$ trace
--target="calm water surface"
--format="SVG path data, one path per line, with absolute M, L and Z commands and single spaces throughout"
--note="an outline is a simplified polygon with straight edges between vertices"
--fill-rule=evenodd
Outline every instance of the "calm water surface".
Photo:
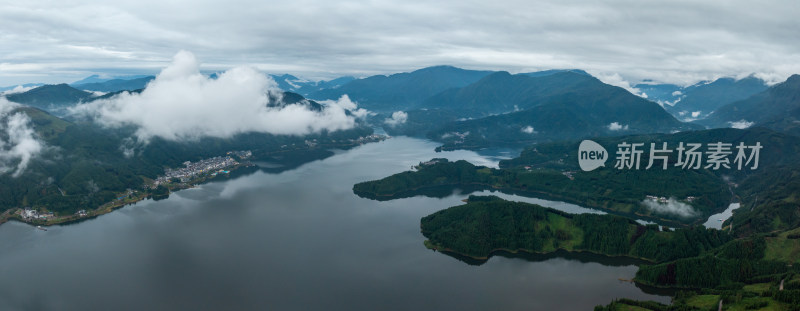
M 16 222 L 0 225 L 0 310 L 225 310 L 244 309 L 269 310 L 405 310 L 445 309 L 482 310 L 585 310 L 621 297 L 669 302 L 669 297 L 647 294 L 630 283 L 620 282 L 618 278 L 630 279 L 635 275 L 636 266 L 607 260 L 551 258 L 534 260 L 496 256 L 478 267 L 426 249 L 418 226 L 421 217 L 459 203 L 467 195 L 458 193 L 442 199 L 419 197 L 382 202 L 359 198 L 350 191 L 354 183 L 376 179 L 409 169 L 411 165 L 436 157 L 467 160 L 480 165 L 497 166 L 497 158 L 465 151 L 434 153 L 434 142 L 401 137 L 352 149 L 280 174 L 257 173 L 178 192 L 162 202 L 145 201 L 79 224 L 51 227 L 47 232 Z M 593 212 L 578 206 L 498 194 L 502 197 L 538 203 L 573 212 Z
M 721 229 L 723 222 L 732 217 L 733 210 L 740 208 L 740 203 L 731 203 L 727 209 L 722 212 L 717 214 L 711 215 L 708 219 L 704 224 L 705 227 L 710 228 Z

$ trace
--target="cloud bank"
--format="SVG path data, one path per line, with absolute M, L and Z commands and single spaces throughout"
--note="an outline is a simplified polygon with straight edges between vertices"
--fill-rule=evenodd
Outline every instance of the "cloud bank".
M 11 89 L 1 92 L 0 91 L 0 95 L 8 95 L 26 92 L 33 89 L 37 87 L 38 86 L 30 86 L 26 87 L 22 85 L 17 85 L 17 86 Z
M 333 131 L 353 128 L 358 117 L 366 114 L 365 110 L 357 108 L 355 103 L 344 97 L 337 101 L 324 102 L 322 111 L 312 110 L 306 100 L 298 103 L 282 104 L 282 96 L 275 83 L 267 76 L 250 67 L 236 67 L 220 74 L 215 80 L 200 73 L 198 61 L 192 53 L 181 51 L 174 56 L 172 63 L 161 71 L 140 94 L 126 92 L 112 98 L 78 105 L 70 110 L 74 114 L 91 116 L 96 122 L 109 127 L 137 126 L 136 135 L 139 141 L 146 142 L 154 136 L 174 141 L 193 140 L 203 137 L 227 138 L 239 133 L 256 132 L 283 135 L 301 135 L 319 132 L 324 130 Z M 270 102 L 270 97 L 278 99 L 279 103 Z
M 629 126 L 627 125 L 623 125 L 618 122 L 611 122 L 607 127 L 609 130 L 614 131 L 628 130 Z
M 729 122 L 731 128 L 740 129 L 744 129 L 748 128 L 754 124 L 754 122 L 750 122 L 745 120 L 741 120 L 739 121 L 735 121 Z
M 538 133 L 537 130 L 536 132 L 532 126 L 527 126 L 523 128 L 522 127 L 521 132 L 528 134 L 534 134 Z
M 386 118 L 384 122 L 386 124 L 393 127 L 406 122 L 408 118 L 408 114 L 406 112 L 400 111 L 395 111 L 397 112 L 393 112 L 391 118 Z
M 672 197 L 670 197 L 666 203 L 662 203 L 655 200 L 649 199 L 642 200 L 642 204 L 657 213 L 662 214 L 672 214 L 677 215 L 683 217 L 693 217 L 698 215 L 698 212 L 690 205 L 679 201 Z
M 427 66 L 445 64 L 474 69 L 505 70 L 514 73 L 563 68 L 582 68 L 598 76 L 618 74 L 630 82 L 650 78 L 663 82 L 687 85 L 724 76 L 755 75 L 770 81 L 784 81 L 790 74 L 800 72 L 800 36 L 795 35 L 800 26 L 800 8 L 795 0 L 777 0 L 767 3 L 743 0 L 715 1 L 641 1 L 619 0 L 601 1 L 576 0 L 463 2 L 453 0 L 431 1 L 379 1 L 342 3 L 338 1 L 261 1 L 249 0 L 192 2 L 143 0 L 98 3 L 86 0 L 62 1 L 7 1 L 0 12 L 0 56 L 0 85 L 14 85 L 27 82 L 71 82 L 95 73 L 147 74 L 164 66 L 177 49 L 200 50 L 209 70 L 230 68 L 240 64 L 256 64 L 260 70 L 276 73 L 291 73 L 309 78 L 332 78 L 342 75 L 360 76 L 408 71 Z
M 30 119 L 25 113 L 12 111 L 20 105 L 8 101 L 4 98 L 0 97 L 0 175 L 13 171 L 12 176 L 17 177 L 23 173 L 31 160 L 42 152 L 44 148 L 44 143 L 37 139 L 37 136 L 31 125 Z

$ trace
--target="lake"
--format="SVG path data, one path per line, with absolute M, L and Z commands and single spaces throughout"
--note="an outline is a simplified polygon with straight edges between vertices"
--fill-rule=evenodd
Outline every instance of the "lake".
M 623 260 L 574 255 L 531 258 L 494 257 L 482 265 L 471 265 L 424 247 L 419 218 L 459 203 L 468 195 L 457 193 L 442 199 L 419 197 L 380 202 L 357 197 L 352 192 L 353 183 L 377 179 L 409 169 L 418 162 L 440 157 L 496 167 L 498 156 L 465 151 L 434 153 L 435 143 L 426 140 L 398 137 L 336 153 L 331 157 L 276 174 L 258 172 L 174 193 L 169 199 L 158 201 L 146 200 L 88 221 L 41 230 L 15 221 L 0 225 L 0 310 L 321 310 L 420 310 L 433 309 L 490 310 L 586 310 L 622 297 L 669 302 L 668 296 L 647 293 L 633 284 L 617 280 L 634 278 L 637 267 Z M 597 212 L 570 204 L 517 197 L 498 193 L 501 197 L 538 203 L 573 212 Z

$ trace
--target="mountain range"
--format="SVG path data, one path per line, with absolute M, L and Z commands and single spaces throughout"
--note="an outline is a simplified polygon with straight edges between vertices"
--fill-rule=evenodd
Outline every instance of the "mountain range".
M 708 82 L 702 82 L 686 87 L 669 84 L 638 84 L 633 86 L 646 94 L 647 98 L 658 102 L 678 119 L 690 121 L 705 118 L 716 109 L 739 100 L 743 100 L 768 88 L 765 81 L 752 76 L 741 79 L 736 79 L 727 77 Z
M 129 79 L 120 79 L 100 80 L 96 82 L 81 82 L 84 81 L 94 81 L 98 79 L 85 79 L 71 84 L 72 87 L 83 90 L 102 92 L 116 92 L 126 90 L 144 89 L 148 83 L 156 78 L 153 76 L 146 76 L 142 77 L 137 77 Z
M 448 108 L 460 104 L 472 108 L 488 106 L 491 112 L 497 112 L 496 108 L 511 112 L 467 120 L 450 122 L 428 133 L 429 138 L 444 142 L 447 148 L 479 148 L 491 145 L 524 145 L 532 143 L 585 137 L 627 135 L 641 133 L 665 133 L 702 128 L 699 126 L 680 122 L 655 103 L 634 95 L 624 89 L 606 84 L 593 77 L 572 72 L 564 72 L 533 79 L 524 75 L 495 74 L 460 90 L 453 90 L 437 95 L 434 103 Z M 471 97 L 477 100 L 464 102 Z M 493 107 L 489 103 L 498 103 Z
M 754 95 L 746 99 L 734 102 L 721 107 L 715 111 L 706 119 L 697 122 L 712 127 L 728 127 L 733 125 L 742 126 L 763 126 L 800 135 L 800 75 L 793 75 L 784 82 L 775 85 L 764 91 Z
M 377 112 L 389 112 L 414 108 L 420 105 L 427 98 L 450 88 L 462 87 L 475 82 L 491 73 L 490 71 L 483 71 L 467 70 L 449 66 L 437 66 L 420 69 L 409 73 L 398 73 L 387 76 L 377 75 L 351 81 L 337 88 L 326 89 L 311 93 L 309 97 L 316 100 L 337 99 L 345 94 L 349 96 L 351 100 L 358 102 L 360 107 Z

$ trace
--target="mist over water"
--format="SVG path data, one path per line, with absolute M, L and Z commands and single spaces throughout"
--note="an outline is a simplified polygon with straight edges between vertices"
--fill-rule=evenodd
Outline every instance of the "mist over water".
M 419 226 L 421 217 L 459 203 L 466 195 L 458 192 L 442 199 L 419 197 L 380 202 L 357 197 L 351 190 L 353 184 L 408 170 L 412 165 L 436 157 L 467 160 L 480 165 L 497 166 L 497 159 L 466 151 L 434 153 L 435 142 L 399 137 L 345 151 L 279 174 L 256 173 L 175 193 L 168 199 L 156 202 L 148 200 L 79 224 L 52 227 L 46 232 L 14 221 L 0 227 L 0 310 L 173 310 L 178 309 L 201 310 L 251 309 L 262 310 L 423 310 L 432 309 L 497 310 L 586 310 L 621 297 L 669 302 L 669 297 L 646 294 L 632 284 L 617 280 L 633 278 L 637 267 L 625 263 L 610 265 L 584 260 L 555 258 L 533 261 L 516 258 L 494 257 L 481 266 L 473 266 L 425 248 Z M 591 211 L 561 203 L 551 203 L 573 212 Z M 514 200 L 513 195 L 499 195 Z

